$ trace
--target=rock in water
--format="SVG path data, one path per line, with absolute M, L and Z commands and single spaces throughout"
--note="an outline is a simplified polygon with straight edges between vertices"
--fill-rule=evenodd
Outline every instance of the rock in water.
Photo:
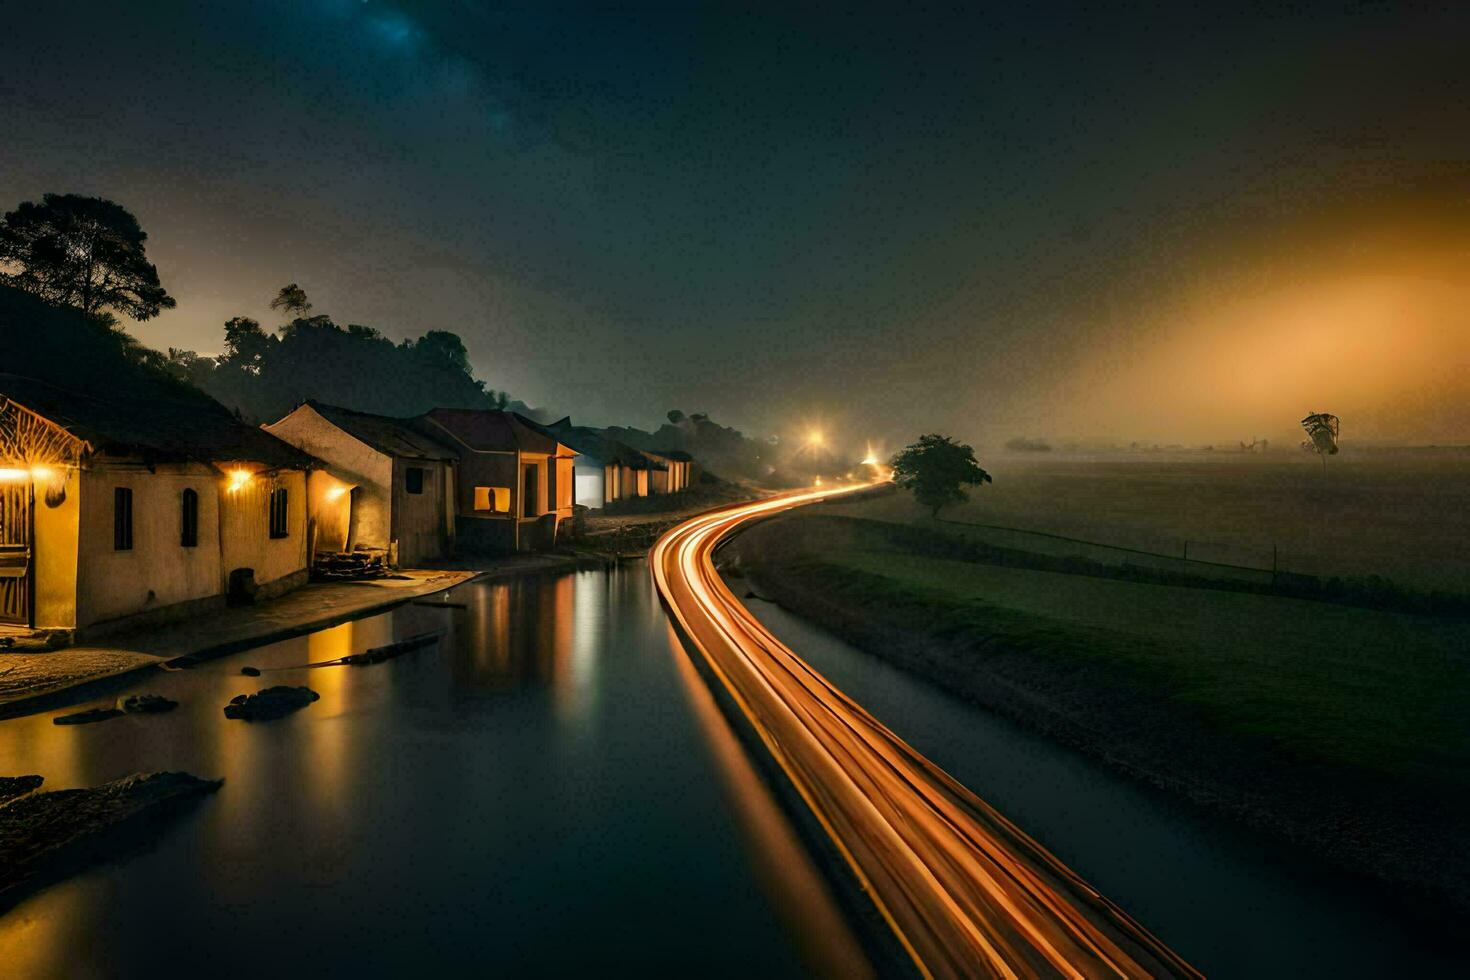
M 31 792 L 42 784 L 44 778 L 39 775 L 24 775 L 12 777 L 0 777 L 0 805 Z
M 119 707 L 126 713 L 158 713 L 170 711 L 178 706 L 178 702 L 160 695 L 150 694 L 141 694 L 127 697 L 120 702 Z
M 224 780 L 204 780 L 183 772 L 160 772 L 136 774 L 93 788 L 28 793 L 0 806 L 0 910 L 6 907 L 18 888 L 42 884 L 117 853 L 131 843 L 125 831 L 154 835 L 162 825 L 158 818 L 187 801 L 215 791 Z M 40 777 L 18 777 L 38 782 Z
M 227 718 L 251 721 L 277 719 L 298 710 L 319 699 L 319 695 L 308 687 L 273 686 L 251 695 L 238 696 L 222 709 Z
M 261 672 L 259 668 L 247 665 L 242 667 L 240 671 L 242 675 L 254 677 L 256 676 L 260 676 Z
M 58 716 L 52 719 L 54 725 L 75 725 L 92 723 L 102 721 L 121 716 L 124 712 L 116 707 L 99 708 L 101 707 L 62 716 Z

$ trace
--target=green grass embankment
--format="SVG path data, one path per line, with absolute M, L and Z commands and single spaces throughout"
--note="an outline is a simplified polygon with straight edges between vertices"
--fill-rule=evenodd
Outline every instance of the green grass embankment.
M 1014 555 L 1000 566 L 925 528 L 805 513 L 770 521 L 737 539 L 736 554 L 764 592 L 862 648 L 1144 779 L 1306 845 L 1343 865 L 1470 907 L 1470 867 L 1454 829 L 1470 788 L 1470 621 L 1416 616 L 1244 592 L 1152 583 L 1019 566 Z

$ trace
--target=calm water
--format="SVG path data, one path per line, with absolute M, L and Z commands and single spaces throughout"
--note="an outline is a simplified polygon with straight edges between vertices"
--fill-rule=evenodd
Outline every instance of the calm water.
M 1470 975 L 1470 959 L 1453 960 L 1441 937 L 1431 947 L 1423 932 L 1390 911 L 1364 884 L 1320 872 L 1282 847 L 1277 847 L 1122 778 L 1089 759 L 1040 738 L 856 649 L 768 603 L 752 602 L 752 609 L 770 629 L 849 695 L 1031 834 L 1209 976 L 1249 978 L 1284 977 L 1381 978 Z
M 731 746 L 711 740 L 711 705 L 674 652 L 645 567 L 463 586 L 448 594 L 464 611 L 410 607 L 140 682 L 133 689 L 164 693 L 183 702 L 173 714 L 74 727 L 53 727 L 50 714 L 0 722 L 0 773 L 42 773 L 51 788 L 96 784 L 138 770 L 179 769 L 227 779 L 223 788 L 162 833 L 151 849 L 40 891 L 0 917 L 0 976 L 74 977 L 148 974 L 395 975 L 428 970 L 480 975 L 656 974 L 778 976 L 801 973 L 799 918 L 822 920 L 821 900 L 770 867 L 771 813 L 757 812 L 765 828 L 749 827 L 751 781 L 731 772 Z M 224 719 L 221 709 L 230 697 L 274 683 L 308 684 L 322 700 L 282 721 L 252 724 Z M 441 627 L 449 629 L 440 645 L 373 667 L 268 671 L 259 679 L 239 676 L 242 663 L 270 668 L 328 659 Z
M 0 977 L 174 975 L 402 975 L 412 970 L 483 975 L 630 974 L 781 977 L 813 970 L 854 976 L 856 948 L 823 883 L 672 638 L 643 566 L 464 586 L 447 595 L 467 610 L 408 607 L 135 684 L 183 702 L 173 714 L 74 727 L 53 727 L 50 714 L 0 722 L 0 773 L 42 772 L 52 788 L 94 784 L 138 770 L 180 769 L 228 780 L 220 792 L 170 825 L 148 849 L 43 890 L 0 916 Z M 1456 973 L 1357 885 L 1317 875 L 1280 851 L 1114 776 L 1090 761 L 1029 735 L 759 602 L 762 618 L 836 683 L 1019 823 L 1213 977 L 1389 977 Z M 254 725 L 222 718 L 229 697 L 274 683 L 309 684 L 322 700 L 284 720 Z M 293 669 L 443 627 L 441 644 L 371 668 Z M 260 679 L 239 676 L 246 662 L 268 670 Z

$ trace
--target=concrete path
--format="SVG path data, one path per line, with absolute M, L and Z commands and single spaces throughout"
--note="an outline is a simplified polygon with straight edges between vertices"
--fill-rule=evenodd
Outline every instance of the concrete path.
M 225 609 L 178 622 L 111 634 L 104 645 L 75 646 L 47 652 L 0 652 L 0 717 L 29 713 L 103 694 L 109 680 L 174 661 L 201 660 L 307 633 L 450 588 L 483 574 L 478 569 L 442 571 L 402 571 L 403 578 L 357 583 L 313 583 L 277 598 L 253 606 Z M 489 574 L 507 574 L 556 568 L 547 561 L 513 561 L 489 567 Z

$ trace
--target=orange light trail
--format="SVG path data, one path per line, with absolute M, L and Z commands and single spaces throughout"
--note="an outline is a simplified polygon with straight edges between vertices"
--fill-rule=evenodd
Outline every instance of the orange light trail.
M 714 568 L 713 553 L 720 542 L 745 522 L 862 487 L 850 485 L 795 493 L 709 512 L 673 528 L 656 542 L 649 556 L 658 589 L 694 650 L 703 658 L 802 797 L 915 965 L 926 976 L 1198 977 L 1202 975 L 1013 824 L 893 733 L 786 647 L 735 598 Z

